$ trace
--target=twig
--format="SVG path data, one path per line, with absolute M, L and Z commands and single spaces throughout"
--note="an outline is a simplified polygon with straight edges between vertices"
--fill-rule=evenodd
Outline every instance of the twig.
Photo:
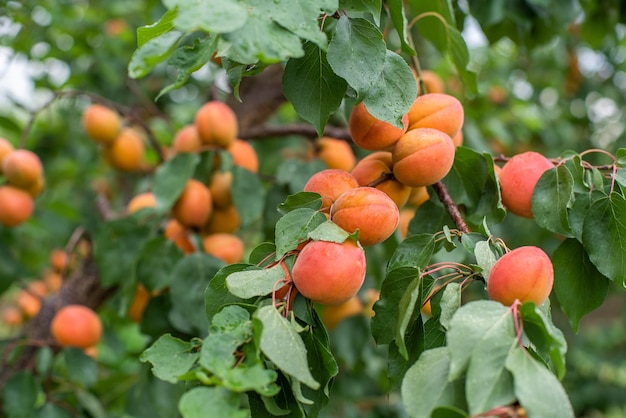
M 239 133 L 239 137 L 242 139 L 260 139 L 270 137 L 279 137 L 291 135 L 297 135 L 306 137 L 312 139 L 318 138 L 318 135 L 313 126 L 305 124 L 294 124 L 292 125 L 285 125 L 279 126 L 267 125 L 251 127 Z M 340 139 L 347 140 L 351 140 L 349 129 L 331 126 L 326 126 L 322 135 Z
M 457 227 L 461 232 L 466 233 L 470 233 L 471 231 L 467 225 L 454 201 L 452 199 L 448 192 L 447 188 L 445 186 L 442 182 L 438 182 L 432 185 L 440 201 L 444 206 Z

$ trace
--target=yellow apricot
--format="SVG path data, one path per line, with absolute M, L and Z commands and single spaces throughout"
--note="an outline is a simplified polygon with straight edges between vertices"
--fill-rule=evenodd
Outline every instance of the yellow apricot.
M 32 197 L 24 190 L 8 185 L 0 186 L 0 223 L 9 227 L 15 227 L 25 222 L 32 214 L 34 210 L 34 203 Z
M 212 176 L 209 185 L 209 189 L 213 199 L 213 203 L 215 207 L 223 209 L 232 206 L 233 202 L 231 189 L 233 176 L 231 171 L 217 171 Z
M 411 106 L 408 113 L 409 123 L 409 130 L 420 128 L 430 128 L 437 129 L 445 133 L 452 138 L 457 134 L 463 125 L 464 117 L 464 111 L 462 106 L 458 99 L 450 95 L 439 93 L 429 93 L 417 97 L 417 98 Z
M 96 142 L 106 145 L 112 144 L 120 133 L 122 125 L 121 119 L 117 112 L 105 106 L 98 104 L 92 104 L 85 109 L 82 118 L 82 124 L 88 136 Z
M 362 148 L 369 150 L 385 150 L 392 146 L 406 131 L 408 124 L 408 116 L 403 117 L 404 127 L 402 129 L 376 118 L 370 114 L 363 103 L 359 103 L 352 110 L 349 120 L 349 128 L 351 136 L 355 144 Z
M 116 169 L 129 172 L 134 171 L 139 171 L 142 167 L 145 148 L 143 140 L 140 134 L 135 129 L 127 128 L 122 130 L 120 134 L 116 137 L 114 141 L 105 148 L 105 156 L 110 164 Z
M 3 162 L 5 157 L 10 153 L 14 151 L 14 147 L 13 146 L 9 141 L 5 139 L 0 137 L 0 175 L 3 171 Z
M 128 202 L 127 207 L 127 211 L 130 215 L 144 208 L 155 208 L 157 204 L 155 195 L 151 192 L 145 192 L 139 194 L 135 196 Z
M 196 113 L 195 122 L 200 138 L 204 144 L 211 145 L 215 145 L 226 149 L 231 144 L 237 139 L 238 131 L 238 123 L 236 115 L 230 107 L 224 103 L 219 101 L 209 101 L 202 106 Z
M 243 259 L 245 247 L 243 241 L 235 235 L 230 233 L 217 233 L 208 235 L 203 238 L 202 243 L 204 252 L 221 260 L 228 264 L 232 264 L 240 262 Z
M 254 148 L 246 141 L 239 139 L 237 139 L 227 147 L 227 150 L 231 155 L 233 159 L 233 164 L 246 169 L 254 173 L 257 173 L 259 168 L 259 163 L 257 154 Z
M 306 192 L 314 192 L 322 195 L 322 211 L 327 211 L 340 194 L 350 189 L 359 187 L 359 183 L 351 174 L 346 171 L 338 169 L 327 169 L 316 173 L 308 180 L 303 189 Z
M 3 172 L 9 184 L 25 189 L 29 188 L 38 182 L 43 176 L 43 166 L 38 156 L 31 151 L 23 149 L 17 149 L 7 154 L 3 160 Z
M 316 141 L 317 149 L 317 155 L 326 165 L 330 169 L 338 169 L 346 171 L 350 171 L 356 164 L 356 157 L 350 145 L 345 141 L 329 137 L 321 137 Z
M 212 197 L 209 190 L 204 184 L 197 180 L 189 178 L 184 189 L 172 208 L 172 216 L 185 227 L 200 227 L 204 225 L 210 217 L 212 209 Z
M 206 234 L 219 233 L 232 233 L 236 231 L 240 223 L 240 219 L 236 206 L 232 205 L 224 209 L 218 208 L 214 209 L 207 223 L 202 228 L 202 232 Z
M 195 153 L 201 151 L 202 143 L 198 131 L 195 124 L 191 124 L 185 126 L 178 131 L 175 136 L 172 145 L 172 147 L 176 153 Z

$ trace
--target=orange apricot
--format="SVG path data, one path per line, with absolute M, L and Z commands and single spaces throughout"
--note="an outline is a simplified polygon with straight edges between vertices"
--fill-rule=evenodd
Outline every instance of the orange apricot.
M 232 172 L 228 171 L 217 171 L 212 176 L 209 184 L 209 188 L 213 201 L 214 206 L 218 208 L 224 209 L 232 205 L 233 201 L 231 189 L 233 176 Z
M 62 286 L 63 282 L 62 276 L 61 276 L 60 272 L 54 271 L 48 271 L 44 276 L 43 280 L 46 286 L 48 292 L 55 292 L 59 290 Z
M 340 322 L 349 317 L 358 315 L 363 312 L 363 304 L 357 295 L 356 295 L 347 300 L 347 301 L 337 305 L 327 305 L 322 308 L 320 313 L 320 317 L 325 326 L 330 330 L 335 329 Z
M 97 314 L 91 309 L 82 305 L 66 305 L 59 310 L 55 315 L 52 320 L 50 328 L 51 334 L 60 346 L 71 346 L 81 348 L 87 348 L 92 346 L 100 341 L 102 334 L 102 324 Z
M 546 253 L 538 247 L 532 246 L 523 246 L 510 251 L 497 260 L 490 272 L 487 284 L 487 291 L 490 298 L 508 306 L 518 299 L 521 303 L 530 301 L 539 306 L 547 299 L 553 287 L 554 275 L 552 262 Z
M 345 302 L 357 294 L 364 281 L 366 270 L 366 263 L 364 251 L 355 241 L 349 239 L 340 244 L 332 242 L 320 241 L 313 241 L 306 244 L 300 252 L 297 257 L 292 270 L 292 276 L 293 282 L 299 293 L 315 302 L 325 305 L 335 305 Z
M 97 104 L 92 104 L 83 111 L 82 122 L 83 126 L 88 136 L 96 142 L 107 145 L 112 144 L 120 133 L 122 126 L 122 122 L 120 117 L 117 112 L 103 105 Z
M 401 183 L 394 178 L 392 174 L 392 156 L 390 152 L 382 151 L 378 151 L 367 156 L 357 163 L 351 173 L 360 186 L 367 186 L 378 180 L 383 176 L 387 176 L 386 180 L 374 186 L 388 195 L 396 204 L 399 208 L 407 202 L 411 192 L 411 188 Z
M 39 181 L 43 176 L 43 166 L 38 156 L 31 151 L 23 149 L 17 149 L 6 155 L 3 161 L 3 172 L 8 182 L 12 185 L 25 189 L 30 187 Z
M 42 192 L 45 187 L 45 179 L 43 175 L 38 177 L 35 181 L 35 182 L 25 189 L 29 194 L 30 196 L 34 198 L 38 196 Z
M 219 208 L 214 208 L 208 221 L 202 228 L 202 232 L 206 234 L 221 233 L 232 233 L 236 231 L 239 226 L 240 222 L 239 214 L 235 206 L 233 205 L 223 209 Z
M 135 293 L 128 308 L 127 314 L 130 319 L 134 322 L 138 323 L 140 322 L 146 307 L 151 297 L 150 293 L 142 283 L 137 284 Z
M 343 192 L 333 204 L 330 211 L 331 220 L 344 230 L 353 233 L 359 230 L 359 242 L 364 246 L 370 246 L 381 242 L 388 238 L 395 230 L 399 222 L 399 209 L 392 199 L 383 192 L 373 187 L 360 187 Z
M 370 318 L 375 316 L 375 312 L 373 308 L 374 304 L 380 299 L 380 291 L 376 289 L 370 288 L 365 291 L 365 302 L 364 313 Z
M 399 219 L 398 230 L 400 234 L 403 239 L 408 236 L 408 230 L 410 222 L 415 216 L 415 209 L 410 207 L 406 207 L 399 210 Z
M 33 317 L 38 314 L 41 307 L 42 299 L 47 295 L 48 289 L 45 283 L 39 279 L 28 284 L 28 289 L 24 289 L 19 292 L 16 297 L 16 303 L 27 317 Z
M 14 227 L 19 225 L 26 221 L 32 214 L 34 209 L 34 204 L 33 199 L 26 191 L 9 185 L 0 186 L 0 224 L 10 227 Z
M 428 316 L 432 316 L 432 311 L 431 302 L 429 298 L 423 305 L 422 304 L 421 311 L 422 313 Z
M 464 117 L 464 112 L 461 103 L 453 96 L 440 93 L 429 93 L 417 97 L 417 98 L 411 106 L 408 113 L 409 123 L 409 130 L 420 128 L 430 128 L 437 129 L 445 133 L 452 138 L 457 134 L 463 125 Z
M 339 169 L 347 171 L 352 170 L 356 163 L 356 157 L 350 145 L 345 141 L 329 137 L 321 137 L 316 141 L 318 158 L 322 160 L 329 169 Z
M 383 150 L 392 146 L 406 131 L 408 119 L 407 115 L 403 118 L 404 128 L 400 128 L 376 118 L 370 114 L 363 103 L 359 103 L 352 110 L 349 120 L 349 128 L 351 136 L 355 144 L 362 148 L 369 150 Z
M 151 192 L 144 192 L 135 196 L 128 202 L 127 207 L 127 213 L 132 214 L 144 208 L 155 208 L 157 204 L 155 195 Z
M 328 210 L 339 195 L 348 190 L 359 187 L 359 183 L 351 174 L 346 171 L 338 169 L 326 169 L 316 173 L 308 180 L 303 189 L 306 192 L 314 192 L 322 195 L 322 204 L 321 211 Z
M 211 215 L 212 207 L 212 197 L 210 191 L 204 184 L 197 180 L 189 178 L 184 189 L 172 208 L 172 216 L 185 227 L 200 227 L 205 224 Z
M 458 147 L 463 145 L 464 137 L 462 129 L 461 131 L 460 129 L 454 137 L 452 137 L 453 144 L 454 142 L 455 147 Z
M 209 101 L 202 106 L 197 112 L 195 118 L 195 122 L 200 138 L 204 144 L 211 145 L 215 145 L 226 149 L 231 144 L 237 139 L 238 131 L 238 123 L 236 115 L 230 107 L 224 103 L 219 101 Z
M 439 75 L 435 72 L 431 70 L 421 70 L 421 77 L 418 76 L 416 71 L 413 70 L 416 79 L 418 90 L 419 95 L 421 90 L 420 78 L 424 84 L 426 88 L 426 93 L 445 93 L 445 85 L 443 81 Z
M 239 139 L 237 139 L 227 147 L 227 150 L 231 155 L 233 159 L 233 164 L 246 169 L 254 173 L 257 173 L 259 169 L 259 163 L 257 154 L 254 148 L 246 141 Z
M 213 234 L 207 235 L 202 240 L 203 251 L 221 260 L 228 264 L 232 264 L 240 262 L 243 259 L 245 247 L 243 241 L 235 235 L 230 233 L 217 233 Z
M 419 128 L 410 130 L 398 140 L 393 149 L 393 174 L 400 183 L 413 187 L 418 187 L 430 185 L 439 181 L 450 171 L 454 161 L 455 147 L 450 137 L 446 134 L 438 130 L 429 128 Z
M 12 306 L 5 306 L 2 310 L 0 314 L 1 319 L 4 324 L 10 327 L 16 327 L 22 324 L 23 318 L 22 311 L 18 307 Z
M 164 232 L 164 236 L 171 241 L 186 254 L 191 254 L 189 253 L 195 252 L 195 247 L 189 237 L 187 229 L 182 225 L 175 219 L 170 219 L 166 225 Z
M 9 141 L 5 139 L 0 137 L 0 173 L 4 172 L 3 171 L 3 162 L 6 156 L 10 153 L 14 151 L 14 147 L 13 146 Z
M 176 153 L 195 153 L 200 151 L 202 146 L 202 142 L 195 124 L 191 124 L 183 127 L 177 132 L 173 140 L 172 147 Z
M 120 134 L 116 137 L 114 141 L 105 148 L 105 156 L 110 164 L 115 168 L 119 170 L 128 172 L 140 170 L 142 167 L 145 148 L 143 140 L 140 134 L 135 129 L 127 128 L 122 130 Z
M 426 186 L 416 187 L 411 188 L 411 192 L 408 200 L 406 205 L 416 208 L 420 206 L 429 199 L 429 194 Z

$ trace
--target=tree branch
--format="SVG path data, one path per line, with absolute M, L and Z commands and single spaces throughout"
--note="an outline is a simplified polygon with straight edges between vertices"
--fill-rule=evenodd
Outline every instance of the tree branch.
M 441 203 L 443 204 L 451 218 L 454 222 L 458 230 L 464 233 L 470 233 L 471 231 L 467 225 L 459 210 L 457 206 L 449 194 L 447 189 L 444 184 L 440 181 L 432 185 Z
M 252 127 L 242 131 L 238 136 L 242 139 L 260 139 L 270 137 L 279 137 L 293 135 L 303 136 L 310 139 L 318 138 L 318 135 L 313 126 L 305 124 L 295 124 L 291 125 L 281 125 L 279 126 L 267 125 Z M 323 136 L 326 136 L 346 140 L 352 140 L 348 129 L 332 126 L 328 126 L 324 129 Z

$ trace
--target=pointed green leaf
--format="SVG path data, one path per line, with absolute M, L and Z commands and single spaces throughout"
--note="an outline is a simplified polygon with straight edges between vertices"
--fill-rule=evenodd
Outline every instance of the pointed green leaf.
M 338 226 L 338 225 L 331 221 L 326 221 L 318 226 L 312 231 L 308 235 L 309 238 L 315 241 L 324 241 L 338 243 L 342 243 L 352 235 Z
M 176 8 L 172 10 L 169 10 L 163 15 L 159 21 L 152 24 L 140 27 L 137 30 L 137 44 L 138 48 L 142 47 L 147 42 L 175 28 L 173 22 L 179 12 Z
M 136 274 L 137 280 L 145 285 L 148 290 L 160 290 L 170 285 L 172 277 L 171 273 L 175 265 L 183 256 L 182 251 L 177 247 L 175 243 L 164 237 L 160 236 L 152 239 L 146 243 L 141 252 L 137 263 Z
M 189 371 L 198 358 L 200 353 L 194 351 L 195 346 L 191 343 L 173 337 L 169 334 L 164 334 L 147 349 L 142 353 L 139 359 L 142 362 L 148 362 L 152 364 L 152 371 L 155 376 L 160 379 L 172 383 L 177 383 L 177 377 Z
M 560 165 L 543 173 L 534 189 L 532 199 L 532 211 L 536 222 L 541 226 L 551 231 L 571 238 L 573 235 L 568 219 L 568 211 L 573 201 L 574 196 L 573 192 L 574 180 L 569 170 L 564 165 Z
M 435 237 L 433 234 L 420 234 L 410 236 L 398 245 L 388 264 L 387 269 L 388 272 L 397 268 L 406 266 L 423 268 L 427 266 L 436 248 Z
M 340 0 L 338 9 L 343 10 L 350 12 L 358 12 L 367 13 L 371 15 L 375 23 L 378 27 L 380 25 L 380 21 L 382 6 L 382 0 Z
M 157 37 L 150 40 L 137 49 L 133 54 L 128 65 L 128 76 L 135 79 L 146 76 L 155 66 L 165 60 L 173 53 L 176 46 L 183 35 L 180 31 L 171 31 L 164 33 Z
M 319 210 L 322 205 L 322 200 L 321 196 L 317 193 L 311 192 L 300 192 L 288 196 L 286 200 L 282 203 L 277 208 L 280 213 L 284 215 L 293 210 L 301 208 L 307 208 L 315 210 Z
M 235 166 L 233 169 L 233 176 L 232 191 L 233 201 L 240 218 L 240 226 L 243 227 L 247 226 L 261 218 L 263 210 L 263 203 L 265 199 L 265 190 L 258 176 L 251 172 L 241 167 Z
M 177 15 L 174 20 L 175 25 L 177 28 L 186 32 L 192 32 L 200 29 L 212 33 L 222 33 L 229 32 L 242 28 L 246 23 L 248 14 L 245 6 L 234 0 L 164 0 L 163 2 L 166 7 L 171 10 L 177 10 Z
M 327 221 L 326 217 L 321 213 L 311 209 L 303 208 L 295 210 L 280 218 L 275 227 L 276 255 L 277 260 L 281 258 L 285 253 L 297 247 L 302 242 L 308 240 L 308 234 L 320 225 Z
M 207 318 L 210 323 L 212 322 L 215 315 L 222 310 L 224 306 L 235 303 L 242 302 L 242 300 L 228 291 L 226 284 L 227 277 L 233 273 L 255 267 L 249 264 L 240 263 L 225 266 L 220 269 L 213 277 L 206 288 L 204 294 L 204 304 Z
M 285 274 L 282 265 L 277 264 L 272 267 L 264 269 L 252 269 L 236 272 L 230 275 L 226 279 L 226 284 L 229 291 L 236 296 L 245 299 L 270 294 L 276 287 L 276 282 L 285 279 Z
M 420 312 L 421 305 L 419 304 L 422 285 L 422 281 L 418 270 L 418 275 L 415 276 L 405 291 L 401 298 L 398 306 L 399 310 L 399 314 L 396 328 L 395 339 L 395 343 L 398 348 L 399 353 L 406 359 L 408 360 L 409 356 L 404 338 L 406 331 L 411 323 L 414 319 L 416 314 Z
M 281 26 L 303 39 L 313 42 L 323 49 L 327 48 L 327 39 L 325 33 L 320 30 L 318 19 L 320 15 L 321 9 L 316 1 L 306 0 L 276 0 L 272 6 L 272 19 L 276 21 Z
M 227 417 L 232 418 L 245 418 L 249 417 L 249 411 L 241 409 L 238 395 L 221 387 L 207 387 L 203 386 L 193 388 L 184 394 L 180 399 L 178 408 L 183 418 Z
M 3 386 L 2 391 L 4 406 L 3 410 L 10 418 L 27 418 L 33 416 L 35 410 L 35 406 L 38 396 L 39 388 L 32 374 L 24 371 L 15 374 L 9 378 Z

